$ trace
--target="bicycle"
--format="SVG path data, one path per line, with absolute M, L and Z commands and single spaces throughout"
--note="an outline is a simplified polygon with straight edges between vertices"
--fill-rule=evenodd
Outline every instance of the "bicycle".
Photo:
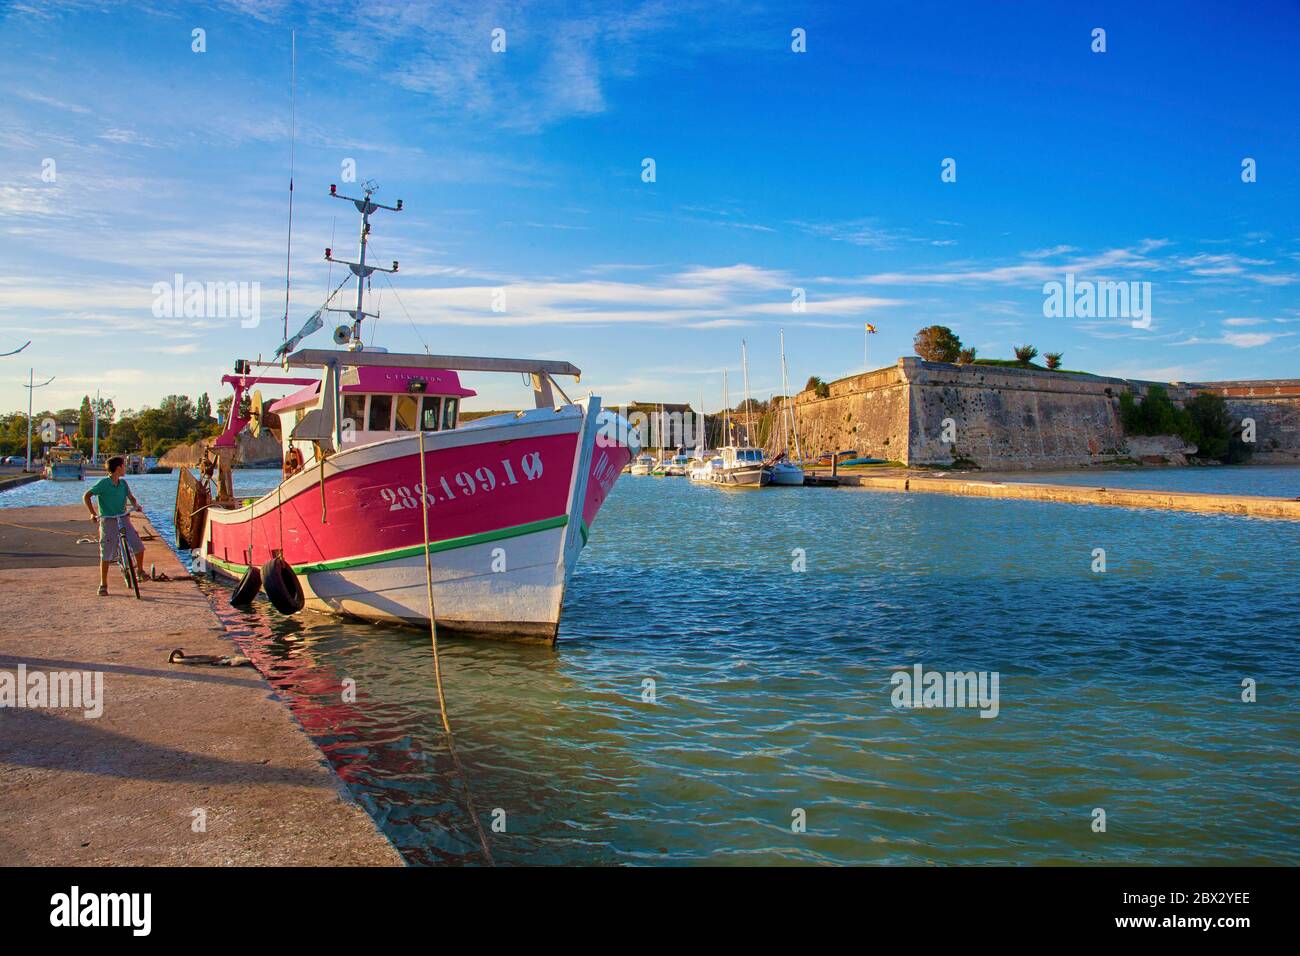
M 99 521 L 115 521 L 117 526 L 118 546 L 117 553 L 119 566 L 126 585 L 134 591 L 136 599 L 141 599 L 136 568 L 133 555 L 128 545 L 123 522 L 130 517 L 131 511 L 127 511 L 121 515 L 113 516 L 100 516 Z

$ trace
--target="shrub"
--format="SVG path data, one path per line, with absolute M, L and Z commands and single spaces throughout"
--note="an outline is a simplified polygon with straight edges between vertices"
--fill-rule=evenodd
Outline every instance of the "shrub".
M 958 361 L 962 347 L 960 340 L 947 326 L 933 325 L 920 329 L 914 339 L 914 350 L 918 356 L 929 361 L 954 363 Z
M 1013 349 L 1016 360 L 1023 365 L 1027 365 L 1039 354 L 1037 348 L 1029 344 L 1015 347 Z
M 1063 353 L 1057 352 L 1045 353 L 1044 357 L 1046 365 L 1049 370 L 1056 370 L 1060 368 L 1062 361 Z
M 1209 393 L 1201 393 L 1185 402 L 1183 411 L 1186 416 L 1190 438 L 1198 447 L 1196 457 L 1228 461 L 1232 437 L 1234 433 L 1231 416 L 1222 397 Z
M 1143 399 L 1137 401 L 1132 393 L 1125 392 L 1120 395 L 1120 414 L 1121 424 L 1126 434 L 1141 435 L 1175 435 L 1198 447 L 1194 457 L 1236 463 L 1244 461 L 1251 451 L 1242 441 L 1223 398 L 1211 393 L 1201 393 L 1186 401 L 1181 409 L 1175 406 L 1162 386 L 1152 385 Z
M 977 351 L 976 347 L 966 347 L 961 349 L 957 360 L 958 364 L 969 365 L 975 362 Z

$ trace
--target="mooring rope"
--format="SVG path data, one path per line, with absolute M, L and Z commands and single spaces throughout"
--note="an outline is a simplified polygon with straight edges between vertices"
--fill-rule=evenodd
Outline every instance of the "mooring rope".
M 454 737 L 449 720 L 442 684 L 433 593 L 428 518 L 428 498 L 425 459 L 424 430 L 421 426 L 419 433 L 419 447 L 423 536 L 426 577 L 426 592 L 435 670 L 435 679 L 441 717 L 453 762 L 466 796 L 467 807 L 476 828 L 484 856 L 489 865 L 494 865 L 492 854 L 473 798 L 472 791 L 455 747 Z
M 88 538 L 80 532 L 66 531 L 50 528 L 20 524 L 6 521 L 0 521 L 0 525 L 22 529 L 40 531 L 55 534 L 77 537 L 78 539 L 85 539 L 85 543 L 96 543 L 98 539 Z M 151 540 L 158 540 L 157 535 L 147 533 L 138 535 L 142 541 Z M 76 543 L 84 543 L 80 540 Z
M 279 522 L 279 550 L 282 557 L 283 555 L 283 518 L 282 489 L 284 482 L 282 481 L 277 487 L 277 514 Z

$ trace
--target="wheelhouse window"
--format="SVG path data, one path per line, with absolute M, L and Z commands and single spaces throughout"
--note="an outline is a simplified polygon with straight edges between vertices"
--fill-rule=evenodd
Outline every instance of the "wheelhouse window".
M 441 397 L 427 395 L 422 398 L 421 423 L 421 430 L 426 431 L 438 431 L 440 424 L 440 411 Z
M 365 416 L 366 410 L 366 395 L 344 394 L 343 417 L 344 422 L 351 421 L 353 430 L 363 430 L 363 426 L 366 420 Z
M 393 399 L 393 395 L 370 395 L 368 426 L 368 431 L 391 431 L 391 423 Z
M 396 397 L 394 423 L 394 431 L 409 431 L 416 429 L 418 417 L 419 397 L 414 395 L 400 395 Z
M 456 422 L 458 407 L 458 398 L 452 397 L 445 398 L 442 420 L 442 425 L 443 429 L 454 429 L 456 426 Z

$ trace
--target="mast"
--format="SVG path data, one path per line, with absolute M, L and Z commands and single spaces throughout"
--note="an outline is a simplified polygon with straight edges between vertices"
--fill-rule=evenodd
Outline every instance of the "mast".
M 723 374 L 723 391 L 724 421 L 723 446 L 731 445 L 731 432 L 727 372 L 724 367 Z
M 701 402 L 699 414 L 699 423 L 697 439 L 697 453 L 700 460 L 703 461 L 706 442 L 705 434 L 706 426 L 705 404 L 704 389 L 702 385 L 701 392 Z
M 744 383 L 745 397 L 746 446 L 750 447 L 753 443 L 751 432 L 752 422 L 752 408 L 749 385 L 747 359 L 747 349 L 746 342 L 742 338 L 742 366 Z
M 330 196 L 351 201 L 361 215 L 361 228 L 359 240 L 359 262 L 353 262 L 333 258 L 331 248 L 326 249 L 325 261 L 348 266 L 358 283 L 356 306 L 353 310 L 329 308 L 328 311 L 347 313 L 352 317 L 350 332 L 345 325 L 336 330 L 336 341 L 343 345 L 343 334 L 347 335 L 346 344 L 350 351 L 361 351 L 363 347 L 361 336 L 361 324 L 365 317 L 378 317 L 377 313 L 365 313 L 364 308 L 364 298 L 367 281 L 375 271 L 390 274 L 398 272 L 398 260 L 393 260 L 391 270 L 367 264 L 368 237 L 370 232 L 370 216 L 378 210 L 401 211 L 404 203 L 399 199 L 393 207 L 371 201 L 373 194 L 378 191 L 378 186 L 372 179 L 363 184 L 364 198 L 358 199 L 338 194 L 334 183 L 330 187 Z
M 296 32 L 291 30 L 291 136 L 288 216 L 288 233 L 286 247 L 286 290 L 282 340 L 288 340 L 288 321 L 290 305 L 290 279 L 294 178 L 294 166 L 296 135 Z
M 793 436 L 796 455 L 801 463 L 803 458 L 799 443 L 799 438 L 797 430 L 797 425 L 794 415 L 794 409 L 788 386 L 788 374 L 784 348 L 784 333 L 782 328 L 780 335 L 782 380 L 784 401 L 783 410 L 783 430 L 785 426 L 785 416 L 788 412 L 789 420 L 789 434 Z

